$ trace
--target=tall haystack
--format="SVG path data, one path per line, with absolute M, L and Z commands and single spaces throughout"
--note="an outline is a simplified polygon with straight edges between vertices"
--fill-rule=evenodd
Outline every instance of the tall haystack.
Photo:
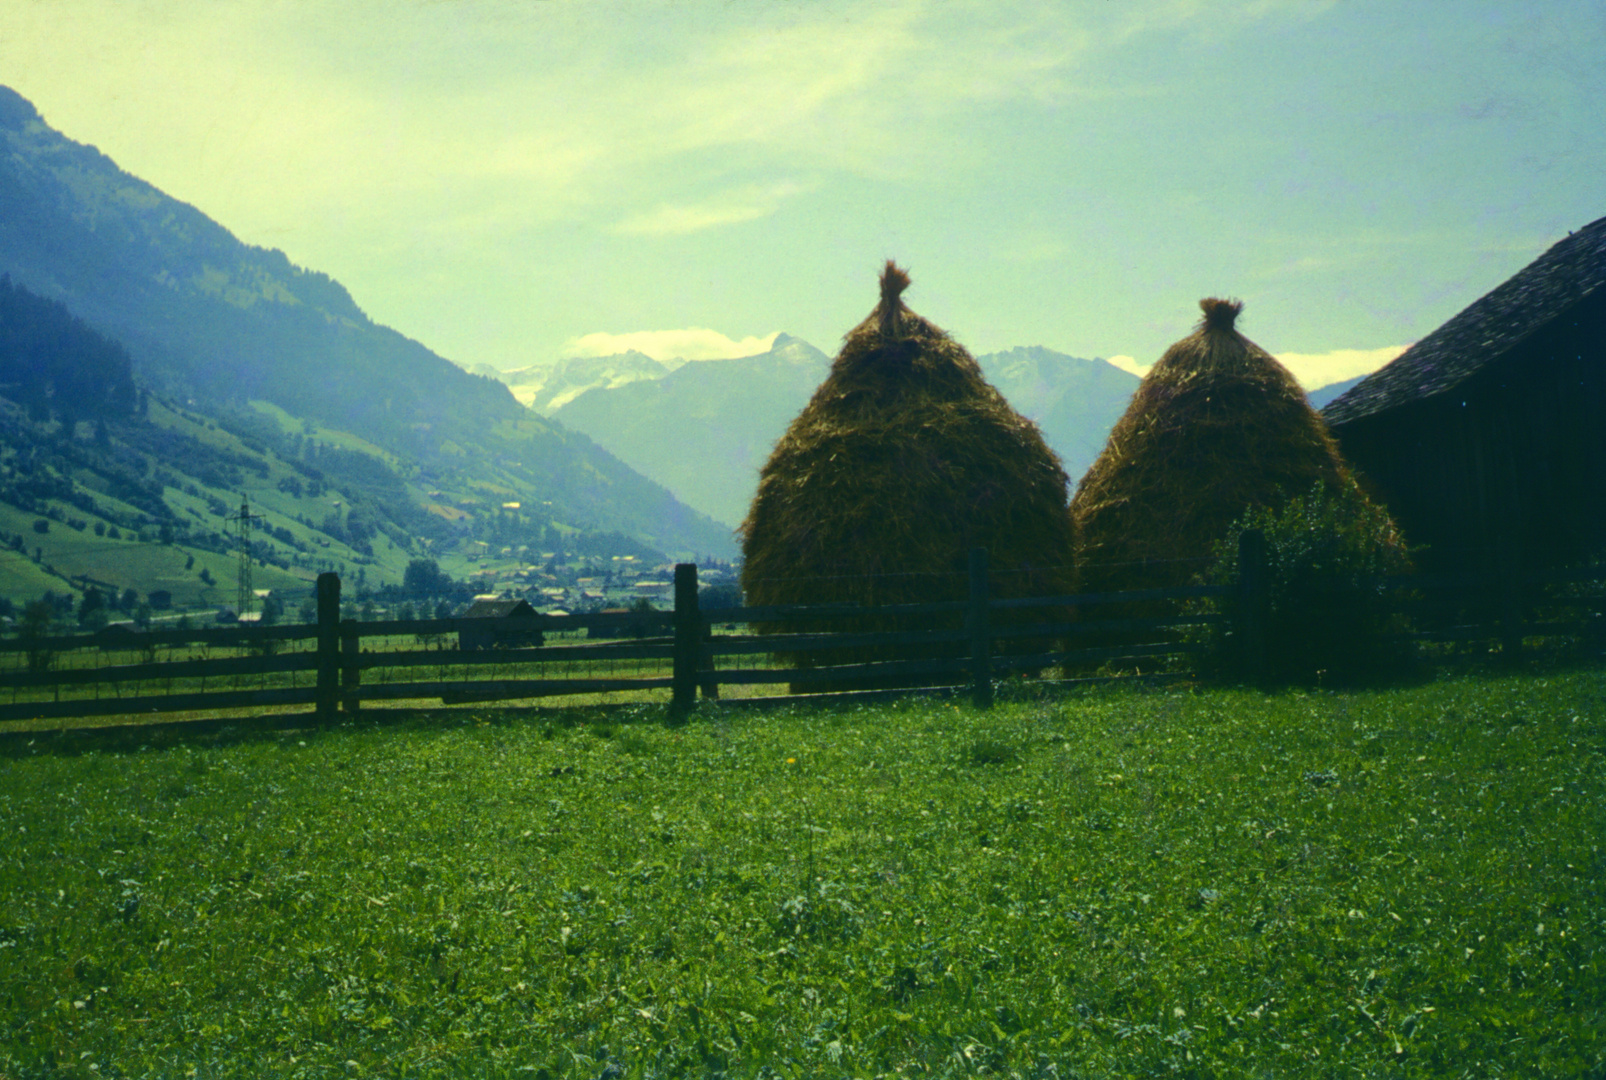
M 1184 584 L 1203 569 L 1213 543 L 1223 539 L 1232 523 L 1252 507 L 1278 507 L 1322 481 L 1330 491 L 1353 489 L 1353 482 L 1334 441 L 1289 370 L 1233 327 L 1242 306 L 1237 300 L 1205 299 L 1200 304 L 1205 316 L 1193 333 L 1171 346 L 1146 377 L 1071 501 L 1081 593 L 1169 587 Z
M 1066 474 L 1032 422 L 1019 415 L 990 384 L 969 352 L 901 302 L 910 277 L 889 260 L 881 279 L 881 302 L 866 320 L 850 332 L 826 379 L 777 444 L 764 468 L 748 517 L 741 527 L 745 560 L 742 583 L 748 603 L 757 605 L 844 602 L 876 605 L 961 599 L 966 595 L 968 551 L 974 546 L 988 549 L 994 595 L 1053 595 L 1070 591 Z

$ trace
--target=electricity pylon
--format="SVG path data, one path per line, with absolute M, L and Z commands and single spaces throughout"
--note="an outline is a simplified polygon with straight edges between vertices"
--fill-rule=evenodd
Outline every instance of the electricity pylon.
M 252 521 L 261 517 L 250 513 L 247 496 L 242 495 L 242 503 L 237 515 L 231 516 L 228 520 L 237 524 L 239 543 L 239 562 L 237 580 L 237 615 L 243 616 L 250 611 L 254 598 L 252 582 L 250 530 Z

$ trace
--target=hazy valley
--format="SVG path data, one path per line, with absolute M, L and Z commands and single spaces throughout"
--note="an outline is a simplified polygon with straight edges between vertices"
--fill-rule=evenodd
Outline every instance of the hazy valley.
M 0 595 L 19 602 L 52 590 L 64 600 L 90 589 L 198 610 L 234 604 L 241 498 L 252 511 L 253 586 L 301 596 L 319 570 L 335 569 L 363 593 L 399 583 L 410 561 L 434 559 L 452 578 L 571 603 L 584 595 L 575 583 L 619 557 L 647 566 L 671 556 L 729 559 L 759 471 L 775 441 L 825 377 L 831 358 L 808 342 L 783 334 L 762 354 L 722 360 L 658 360 L 639 352 L 469 372 L 366 316 L 337 280 L 291 264 L 281 252 L 244 245 L 220 225 L 48 127 L 27 100 L 0 87 L 0 265 L 13 305 L 6 325 L 12 368 L 0 384 Z M 1091 463 L 1140 380 L 1111 365 L 1032 346 L 977 357 L 988 377 L 1021 412 L 1038 423 L 1074 481 Z M 82 357 L 117 355 L 115 376 L 90 378 Z

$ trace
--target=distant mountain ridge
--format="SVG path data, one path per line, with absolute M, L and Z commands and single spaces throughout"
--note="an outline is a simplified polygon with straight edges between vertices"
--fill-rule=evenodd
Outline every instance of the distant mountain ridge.
M 659 379 L 636 381 L 610 388 L 596 387 L 578 395 L 554 413 L 565 425 L 591 436 L 634 467 L 676 493 L 685 503 L 733 527 L 743 520 L 757 482 L 758 471 L 790 421 L 802 409 L 829 369 L 830 358 L 803 340 L 781 333 L 765 353 L 741 358 L 687 362 Z
M 445 492 L 472 517 L 478 504 L 487 513 L 510 501 L 543 509 L 539 528 L 626 533 L 658 549 L 725 554 L 733 550 L 728 529 L 695 512 L 590 440 L 523 409 L 501 382 L 466 373 L 413 340 L 369 320 L 341 285 L 323 274 L 293 266 L 282 252 L 247 246 L 205 215 L 120 170 L 109 158 L 52 130 L 22 96 L 0 86 L 0 271 L 38 295 L 64 302 L 75 316 L 127 347 L 139 383 L 180 403 L 192 399 L 240 407 L 259 400 L 309 421 L 351 432 L 394 456 L 410 500 L 422 506 L 430 489 Z
M 758 472 L 777 441 L 828 373 L 832 359 L 809 343 L 781 333 L 767 352 L 744 358 L 690 362 L 660 378 L 611 387 L 597 385 L 554 410 L 554 415 L 569 427 L 584 432 L 700 510 L 733 526 L 744 519 L 757 485 Z M 1019 412 L 1038 423 L 1051 447 L 1059 452 L 1074 483 L 1091 464 L 1140 380 L 1104 361 L 1074 358 L 1038 346 L 977 357 L 986 375 Z
M 676 365 L 663 363 L 638 351 L 631 350 L 621 354 L 599 357 L 568 358 L 547 369 L 526 369 L 505 379 L 518 401 L 548 417 L 590 389 L 615 389 L 633 382 L 661 379 L 672 372 Z
M 1362 374 L 1343 381 L 1332 383 L 1309 391 L 1307 395 L 1313 408 L 1319 411 L 1367 378 L 1370 374 Z
M 1036 345 L 976 357 L 985 375 L 1018 412 L 1037 423 L 1050 447 L 1059 454 L 1073 488 L 1102 451 L 1110 430 L 1123 413 L 1142 379 L 1101 359 L 1081 359 Z
M 571 428 L 585 433 L 698 510 L 733 526 L 744 520 L 757 484 L 758 472 L 777 441 L 826 376 L 832 360 L 821 351 L 796 337 L 781 333 L 769 351 L 745 358 L 688 362 L 661 376 L 630 354 L 532 369 L 564 390 L 549 397 L 551 414 Z M 1142 378 L 1101 359 L 1076 358 L 1038 345 L 977 356 L 984 374 L 1018 412 L 1037 423 L 1050 447 L 1059 454 L 1074 488 L 1104 448 L 1111 429 L 1125 411 Z M 609 382 L 604 375 L 626 369 L 633 362 L 641 378 Z M 1313 397 L 1342 392 L 1345 383 L 1313 392 Z M 582 393 L 571 392 L 582 379 L 590 382 Z M 503 377 L 532 378 L 505 372 Z

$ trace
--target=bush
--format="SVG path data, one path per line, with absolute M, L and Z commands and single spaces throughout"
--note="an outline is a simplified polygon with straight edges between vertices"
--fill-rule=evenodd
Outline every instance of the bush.
M 1352 481 L 1332 491 L 1319 481 L 1308 493 L 1276 509 L 1255 508 L 1243 515 L 1214 547 L 1212 564 L 1203 577 L 1206 584 L 1235 584 L 1239 579 L 1239 545 L 1241 533 L 1256 528 L 1265 536 L 1268 613 L 1265 633 L 1267 674 L 1276 681 L 1359 680 L 1398 673 L 1411 662 L 1408 647 L 1389 638 L 1409 628 L 1396 598 L 1378 579 L 1412 570 L 1406 545 L 1386 510 L 1370 501 Z M 1219 670 L 1241 662 L 1229 632 L 1230 620 L 1212 634 L 1205 664 Z M 1233 614 L 1234 598 L 1224 603 L 1210 602 L 1203 606 Z

